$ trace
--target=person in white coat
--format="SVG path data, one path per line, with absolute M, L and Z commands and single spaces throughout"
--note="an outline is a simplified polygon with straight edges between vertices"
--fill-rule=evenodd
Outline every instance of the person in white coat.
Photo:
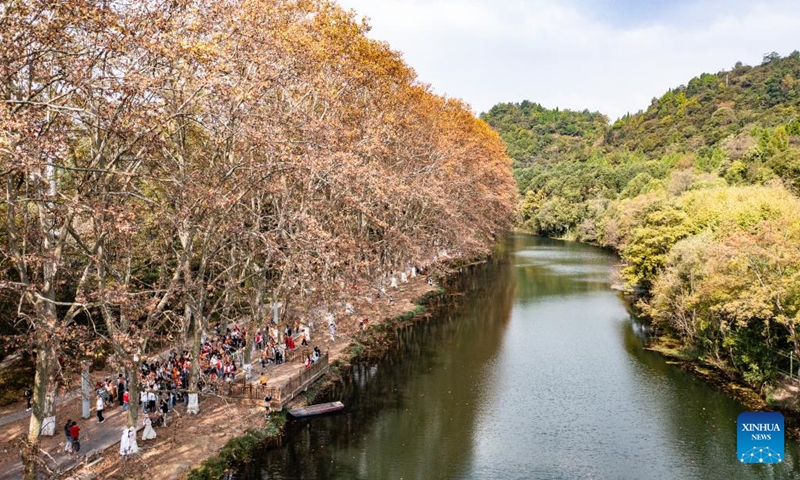
M 120 444 L 120 454 L 123 458 L 124 461 L 129 456 L 138 453 L 138 446 L 136 438 L 136 429 L 133 427 L 123 429 Z
M 96 410 L 97 416 L 99 423 L 103 423 L 105 419 L 104 420 L 103 414 L 105 403 L 104 405 L 104 400 L 102 396 L 98 395 L 96 402 Z
M 155 439 L 157 436 L 155 430 L 153 429 L 151 420 L 149 416 L 145 415 L 144 424 L 144 428 L 142 432 L 142 440 L 146 440 Z

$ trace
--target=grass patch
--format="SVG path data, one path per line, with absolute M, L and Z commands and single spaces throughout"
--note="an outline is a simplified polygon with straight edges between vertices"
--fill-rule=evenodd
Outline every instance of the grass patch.
M 397 323 L 398 322 L 402 322 L 410 320 L 416 316 L 421 314 L 426 311 L 426 307 L 419 304 L 417 304 L 415 308 L 400 315 L 394 318 L 393 322 Z

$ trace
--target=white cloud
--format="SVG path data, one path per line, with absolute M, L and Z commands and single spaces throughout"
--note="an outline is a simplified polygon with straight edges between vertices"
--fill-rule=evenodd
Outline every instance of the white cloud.
M 601 20 L 591 12 L 598 2 L 543 0 L 339 0 L 340 4 L 370 18 L 371 37 L 388 41 L 392 48 L 403 52 L 406 60 L 418 73 L 421 81 L 432 84 L 436 92 L 466 100 L 479 113 L 499 102 L 529 100 L 551 107 L 598 110 L 614 118 L 646 108 L 652 99 L 702 73 L 729 69 L 737 60 L 751 65 L 760 63 L 763 54 L 774 50 L 784 55 L 800 47 L 800 10 L 793 1 L 781 0 L 759 2 L 706 0 L 688 4 L 652 18 L 626 18 L 626 11 L 616 12 L 619 23 Z

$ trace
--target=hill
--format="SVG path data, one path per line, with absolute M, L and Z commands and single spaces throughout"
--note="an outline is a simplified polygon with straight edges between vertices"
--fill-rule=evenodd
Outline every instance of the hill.
M 640 295 L 639 305 L 657 330 L 670 332 L 681 340 L 686 350 L 726 369 L 738 371 L 745 381 L 759 387 L 776 379 L 779 371 L 789 370 L 788 351 L 800 358 L 800 192 L 800 51 L 786 56 L 767 54 L 760 65 L 752 67 L 738 63 L 730 70 L 701 75 L 653 100 L 647 109 L 608 124 L 600 113 L 549 110 L 530 102 L 497 105 L 481 117 L 500 133 L 514 162 L 515 176 L 522 198 L 518 224 L 534 233 L 594 243 L 617 250 L 624 264 L 622 275 L 628 287 Z

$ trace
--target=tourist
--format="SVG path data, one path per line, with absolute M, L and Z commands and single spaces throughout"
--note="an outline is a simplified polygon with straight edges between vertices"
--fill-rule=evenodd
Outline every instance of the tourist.
M 310 355 L 307 354 L 306 357 L 305 364 L 305 368 L 308 369 L 312 365 L 312 361 Z
M 23 395 L 26 401 L 26 411 L 28 411 L 32 410 L 32 406 L 31 401 L 32 403 L 33 392 L 31 388 L 27 387 L 25 390 Z
M 160 409 L 161 415 L 163 419 L 163 423 L 165 427 L 166 426 L 167 420 L 167 415 L 169 411 L 169 403 L 167 399 L 163 397 L 162 398 Z
M 118 401 L 120 406 L 124 406 L 125 402 L 124 395 L 126 391 L 124 379 L 121 372 L 118 376 L 117 387 Z
M 261 363 L 262 369 L 266 368 L 266 366 L 270 360 L 269 356 L 268 351 L 267 349 L 264 349 L 261 354 Z M 270 347 L 271 350 L 274 347 Z
M 69 432 L 71 438 L 72 446 L 70 453 L 74 455 L 80 451 L 80 429 L 77 425 L 75 421 L 72 421 Z
M 301 337 L 301 345 L 304 346 L 308 346 L 308 343 L 309 337 L 307 333 L 307 329 L 303 329 L 303 331 Z
M 256 350 L 262 350 L 263 346 L 263 339 L 260 328 L 258 329 L 256 333 L 255 340 L 255 346 Z
M 264 372 L 262 372 L 260 378 L 260 384 L 262 387 L 266 387 L 268 379 L 266 373 Z
M 123 430 L 120 440 L 120 454 L 125 461 L 128 456 L 138 453 L 138 445 L 136 439 L 136 428 L 130 427 Z
M 107 386 L 105 382 L 96 382 L 95 388 L 95 392 L 98 397 L 103 399 L 105 403 L 110 400 L 108 391 Z
M 122 401 L 123 399 L 123 411 L 128 411 L 129 407 L 129 400 L 130 394 L 128 389 L 126 388 L 123 394 Z
M 142 440 L 147 440 L 154 439 L 158 436 L 152 426 L 152 422 L 149 416 L 145 414 L 144 419 L 144 428 L 142 432 Z
M 96 407 L 96 412 L 99 423 L 103 423 L 104 421 L 103 412 L 105 407 L 105 403 L 103 397 L 100 395 L 97 396 Z
M 152 391 L 148 392 L 147 393 L 147 408 L 149 412 L 154 413 L 156 410 L 156 394 Z
M 64 430 L 66 439 L 65 444 L 65 451 L 68 453 L 72 453 L 72 438 L 70 432 L 70 428 L 74 422 L 70 419 L 68 419 L 64 427 Z
M 330 331 L 330 336 L 332 343 L 334 340 L 336 326 L 335 322 L 331 321 L 329 325 Z
M 113 409 L 114 404 L 114 400 L 117 396 L 117 392 L 114 383 L 108 378 L 105 383 L 105 388 L 107 392 L 108 396 L 107 398 L 108 402 L 108 407 Z

